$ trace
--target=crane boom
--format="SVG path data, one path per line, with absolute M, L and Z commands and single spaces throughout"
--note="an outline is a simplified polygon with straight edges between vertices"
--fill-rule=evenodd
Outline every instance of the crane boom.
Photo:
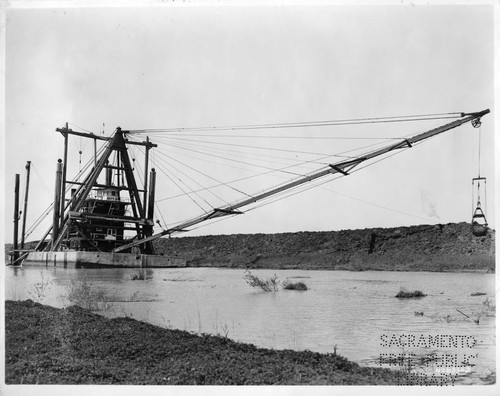
M 268 190 L 254 196 L 220 208 L 214 208 L 212 212 L 194 218 L 179 224 L 173 227 L 143 239 L 132 241 L 113 250 L 119 252 L 147 242 L 151 242 L 163 236 L 185 231 L 185 229 L 208 220 L 234 214 L 242 214 L 238 209 L 261 200 L 328 175 L 340 173 L 348 176 L 349 171 L 363 162 L 390 152 L 397 149 L 410 147 L 414 144 L 460 126 L 465 123 L 478 120 L 483 116 L 489 113 L 489 109 L 474 113 L 461 113 L 461 118 L 452 122 L 402 140 L 402 141 L 362 155 L 352 159 L 331 164 L 324 168 Z

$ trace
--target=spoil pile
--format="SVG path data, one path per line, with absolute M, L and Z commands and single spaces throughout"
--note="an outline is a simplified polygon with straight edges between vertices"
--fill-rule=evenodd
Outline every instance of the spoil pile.
M 433 225 L 422 225 L 405 227 L 315 232 L 304 232 L 273 234 L 249 234 L 217 235 L 194 237 L 179 237 L 155 241 L 156 253 L 172 256 L 185 257 L 189 267 L 224 267 L 247 268 L 343 270 L 436 271 L 459 271 L 480 270 L 493 272 L 495 267 L 495 255 L 494 251 L 495 231 L 490 229 L 485 237 L 477 237 L 472 234 L 470 224 L 464 222 Z

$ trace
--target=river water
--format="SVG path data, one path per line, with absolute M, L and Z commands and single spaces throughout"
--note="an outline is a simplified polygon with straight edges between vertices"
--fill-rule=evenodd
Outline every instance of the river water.
M 365 365 L 397 368 L 402 363 L 393 359 L 413 353 L 418 356 L 434 353 L 436 358 L 426 370 L 461 366 L 464 371 L 466 362 L 472 374 L 463 377 L 473 382 L 495 371 L 495 320 L 493 306 L 495 299 L 495 275 L 482 273 L 444 273 L 369 271 L 363 272 L 283 270 L 252 270 L 252 274 L 262 277 L 269 277 L 276 274 L 280 280 L 303 281 L 308 287 L 307 291 L 280 290 L 276 292 L 262 292 L 247 285 L 243 278 L 244 270 L 205 268 L 171 268 L 147 270 L 146 280 L 132 280 L 138 269 L 107 268 L 83 269 L 32 267 L 16 268 L 6 267 L 6 299 L 34 299 L 58 307 L 68 305 L 66 296 L 72 280 L 85 281 L 101 293 L 107 304 L 104 314 L 108 316 L 128 316 L 161 326 L 196 332 L 218 334 L 236 340 L 270 348 L 334 352 Z M 422 291 L 427 297 L 404 299 L 394 298 L 401 289 Z M 479 292 L 487 295 L 470 296 Z

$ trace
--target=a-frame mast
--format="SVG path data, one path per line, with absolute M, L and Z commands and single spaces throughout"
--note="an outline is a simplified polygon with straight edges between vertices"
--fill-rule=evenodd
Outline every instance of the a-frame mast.
M 148 142 L 130 142 L 125 137 L 127 132 L 118 127 L 112 137 L 107 137 L 73 131 L 67 127 L 55 129 L 65 137 L 65 159 L 68 135 L 73 135 L 107 141 L 104 150 L 83 182 L 69 181 L 64 177 L 55 184 L 60 187 L 70 184 L 79 186 L 69 199 L 66 199 L 64 190 L 58 193 L 55 200 L 54 224 L 47 232 L 38 245 L 36 250 L 40 249 L 46 237 L 52 231 L 54 236 L 53 241 L 45 246 L 46 251 L 54 251 L 66 248 L 73 248 L 80 249 L 85 246 L 84 250 L 110 251 L 125 241 L 123 234 L 124 230 L 135 230 L 136 234 L 135 238 L 142 240 L 152 235 L 153 229 L 153 221 L 147 217 L 146 210 L 147 203 L 141 200 L 140 192 L 146 192 L 146 185 L 142 191 L 137 186 L 127 148 L 129 144 L 145 146 L 146 152 L 158 145 Z M 152 243 L 146 241 L 138 245 L 142 253 L 154 254 L 154 249 Z M 113 169 L 125 176 L 126 184 L 120 182 L 120 176 L 115 184 L 111 182 Z M 103 185 L 97 181 L 103 171 L 106 172 L 106 181 Z M 128 200 L 124 200 L 119 196 L 122 190 L 128 191 Z M 110 158 L 113 153 L 117 153 L 115 165 L 110 164 Z M 60 173 L 66 174 L 66 163 Z M 125 214 L 131 211 L 132 217 Z M 133 224 L 132 228 L 126 224 Z

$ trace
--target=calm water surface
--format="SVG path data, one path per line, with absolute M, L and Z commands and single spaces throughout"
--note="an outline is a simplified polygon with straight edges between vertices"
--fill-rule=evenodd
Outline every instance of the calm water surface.
M 495 317 L 486 314 L 484 303 L 487 298 L 494 304 L 495 274 L 473 273 L 441 273 L 368 271 L 364 272 L 281 270 L 254 270 L 253 274 L 266 277 L 276 274 L 281 281 L 287 279 L 305 282 L 310 290 L 301 292 L 284 290 L 274 293 L 261 292 L 248 286 L 243 279 L 244 270 L 203 268 L 156 269 L 148 270 L 148 280 L 131 280 L 132 275 L 138 273 L 138 269 L 72 269 L 35 267 L 13 268 L 7 267 L 6 272 L 6 299 L 34 298 L 34 285 L 43 279 L 50 283 L 43 298 L 43 303 L 61 307 L 67 304 L 63 297 L 71 280 L 88 278 L 96 288 L 104 291 L 109 304 L 105 316 L 129 316 L 157 325 L 190 331 L 226 335 L 235 340 L 278 349 L 307 349 L 320 352 L 333 352 L 335 348 L 339 354 L 362 364 L 377 365 L 382 354 L 400 355 L 409 352 L 425 353 L 433 351 L 439 355 L 450 354 L 461 360 L 468 355 L 476 375 L 481 376 L 495 370 Z M 408 335 L 419 337 L 456 335 L 473 337 L 478 343 L 473 347 L 413 349 L 383 342 L 391 339 L 406 340 Z M 412 299 L 398 299 L 394 297 L 401 289 L 420 290 L 428 295 L 424 298 Z M 477 292 L 488 293 L 481 296 L 470 296 Z M 472 322 L 480 314 L 479 324 Z

